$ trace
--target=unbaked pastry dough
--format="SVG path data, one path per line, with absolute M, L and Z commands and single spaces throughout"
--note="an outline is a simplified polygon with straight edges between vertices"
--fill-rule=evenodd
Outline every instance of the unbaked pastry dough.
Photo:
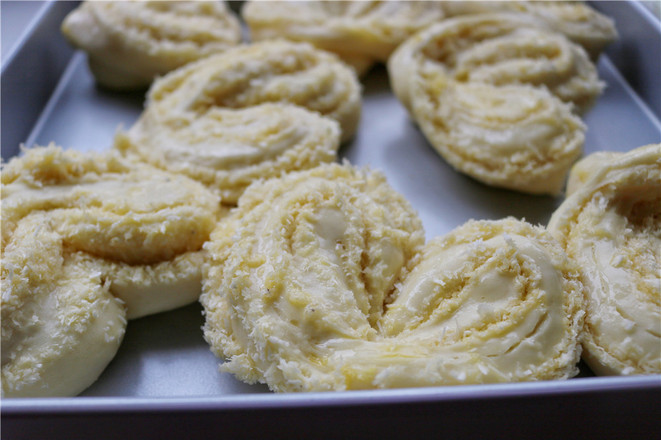
M 115 146 L 124 152 L 135 153 L 143 160 L 160 168 L 187 175 L 219 193 L 224 204 L 235 204 L 243 191 L 252 181 L 262 178 L 275 177 L 284 172 L 311 168 L 322 163 L 334 162 L 340 142 L 340 128 L 336 121 L 294 105 L 281 103 L 265 103 L 257 106 L 237 109 L 212 107 L 202 114 L 183 112 L 174 117 L 166 117 L 148 105 L 140 120 L 127 133 L 119 132 L 115 139 Z
M 444 17 L 442 2 L 380 1 L 247 1 L 241 13 L 249 28 L 252 41 L 269 40 L 275 38 L 284 38 L 296 41 L 307 41 L 320 48 L 334 52 L 355 68 L 359 75 L 364 74 L 374 62 L 385 62 L 396 47 L 411 35 Z
M 150 123 L 168 125 L 175 129 L 218 109 L 239 109 L 267 103 L 287 103 L 296 105 L 330 118 L 338 122 L 341 129 L 341 140 L 347 140 L 353 136 L 359 123 L 361 108 L 361 87 L 354 72 L 334 55 L 315 48 L 309 44 L 284 41 L 270 41 L 236 47 L 225 52 L 189 64 L 154 82 L 148 94 L 145 113 L 149 113 Z
M 571 40 L 583 46 L 593 59 L 597 58 L 604 48 L 617 39 L 617 31 L 613 20 L 580 1 L 509 1 L 450 1 L 444 2 L 444 10 L 448 16 L 494 12 L 521 12 L 533 15 L 544 22 L 551 29 L 562 33 Z
M 237 17 L 231 12 L 223 1 L 163 1 L 141 0 L 137 1 L 86 1 L 66 17 L 62 25 L 62 32 L 71 44 L 87 52 L 90 67 L 98 83 L 113 89 L 134 89 L 147 87 L 153 79 L 187 63 L 227 49 L 241 43 L 241 29 Z
M 442 75 L 461 83 L 482 83 L 497 86 L 526 84 L 547 89 L 563 101 L 572 103 L 579 113 L 588 109 L 603 90 L 604 84 L 598 77 L 595 67 L 581 47 L 573 43 L 560 34 L 543 28 L 535 18 L 524 14 L 493 13 L 453 18 L 433 26 L 405 42 L 389 62 L 388 67 L 394 92 L 407 108 L 411 108 L 412 93 L 409 87 L 419 79 L 413 79 L 420 69 Z
M 104 276 L 95 266 L 67 247 L 62 235 L 56 231 L 46 213 L 37 211 L 20 220 L 12 231 L 2 252 L 2 397 L 44 397 L 77 395 L 94 382 L 114 356 L 122 340 L 126 326 L 126 314 L 124 304 L 110 293 Z M 3 234 L 6 227 L 3 198 Z
M 426 29 L 403 43 L 388 61 L 388 68 L 394 93 L 408 109 L 431 144 L 450 165 L 476 179 L 491 185 L 534 194 L 559 194 L 564 186 L 566 175 L 573 163 L 580 155 L 584 141 L 585 126 L 570 107 L 549 92 L 582 106 L 588 105 L 602 87 L 591 64 L 581 49 L 561 36 L 536 28 L 521 14 L 485 14 L 451 19 Z
M 562 204 L 551 217 L 548 227 L 566 249 L 567 253 L 581 265 L 584 272 L 588 298 L 585 334 L 583 338 L 584 358 L 595 374 L 661 374 L 661 144 L 642 146 L 625 154 L 615 154 L 592 173 Z
M 471 222 L 426 245 L 420 220 L 407 202 L 389 187 L 380 173 L 357 169 L 347 165 L 330 164 L 250 186 L 231 215 L 220 223 L 206 246 L 210 254 L 201 300 L 206 313 L 205 336 L 215 354 L 226 359 L 220 369 L 250 383 L 264 382 L 274 391 L 311 391 L 405 387 L 565 378 L 575 375 L 579 354 L 578 337 L 582 325 L 583 293 L 578 270 L 543 229 L 517 220 Z
M 220 211 L 219 199 L 200 184 L 186 177 L 165 172 L 144 164 L 130 162 L 113 152 L 85 154 L 51 146 L 28 149 L 23 156 L 12 159 L 2 170 L 2 246 L 4 251 L 22 220 L 37 211 L 45 215 L 54 234 L 59 235 L 68 256 L 74 256 L 93 269 L 90 273 L 109 285 L 109 290 L 126 304 L 128 318 L 134 318 L 179 307 L 196 301 L 200 293 L 202 264 L 204 260 L 202 245 L 215 225 Z
M 137 155 L 140 159 L 160 168 L 186 175 L 203 183 L 221 195 L 225 204 L 234 204 L 243 191 L 253 180 L 278 176 L 282 173 L 309 168 L 334 161 L 341 141 L 350 139 L 357 129 L 361 110 L 360 85 L 354 72 L 335 56 L 305 43 L 274 41 L 241 46 L 187 65 L 154 82 L 149 91 L 145 111 L 131 129 L 116 136 L 115 147 L 125 153 Z

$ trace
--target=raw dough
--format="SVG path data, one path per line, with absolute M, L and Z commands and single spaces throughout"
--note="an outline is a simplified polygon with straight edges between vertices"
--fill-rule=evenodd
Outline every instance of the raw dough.
M 565 248 L 568 254 L 580 264 L 584 272 L 588 298 L 585 334 L 583 340 L 584 358 L 594 372 L 600 375 L 661 373 L 661 144 L 642 146 L 625 154 L 613 154 L 610 159 L 601 161 L 601 165 L 565 200 L 552 216 L 548 227 Z
M 148 107 L 138 122 L 127 132 L 119 132 L 115 139 L 115 147 L 126 153 L 134 153 L 143 160 L 160 168 L 186 175 L 204 184 L 210 189 L 220 194 L 224 204 L 235 204 L 243 191 L 252 181 L 264 178 L 275 177 L 285 172 L 310 168 L 320 164 L 335 161 L 340 143 L 340 127 L 334 120 L 294 105 L 283 103 L 268 103 L 239 109 L 213 107 L 201 114 L 186 112 L 170 117 Z
M 560 32 L 576 43 L 584 47 L 593 59 L 596 59 L 606 46 L 616 40 L 618 36 L 614 21 L 583 2 L 577 1 L 451 1 L 445 2 L 444 9 L 448 16 L 493 12 L 521 12 L 533 15 L 544 22 L 550 29 Z
M 187 65 L 170 73 L 153 84 L 148 94 L 145 112 L 150 123 L 169 124 L 174 129 L 180 126 L 184 127 L 192 121 L 218 109 L 239 109 L 267 103 L 287 103 L 296 105 L 330 118 L 340 123 L 342 141 L 350 139 L 358 127 L 361 109 L 361 87 L 354 72 L 332 54 L 319 50 L 308 44 L 283 41 L 270 41 L 241 46 Z
M 46 213 L 36 212 L 25 217 L 15 226 L 2 251 L 2 397 L 44 397 L 77 395 L 95 381 L 117 352 L 126 328 L 126 312 L 123 304 L 109 292 L 105 276 L 78 254 L 68 249 L 62 235 L 56 231 Z M 3 195 L 3 233 L 6 226 Z
M 572 194 L 579 188 L 603 165 L 610 160 L 624 153 L 617 152 L 599 151 L 582 158 L 572 166 L 567 182 L 566 193 L 566 197 Z
M 223 51 L 241 42 L 241 29 L 237 17 L 229 10 L 224 1 L 154 1 L 150 0 L 124 1 L 86 1 L 66 17 L 62 25 L 62 32 L 71 44 L 87 52 L 90 68 L 98 83 L 109 88 L 122 90 L 146 88 L 156 76 L 162 75 L 189 62 Z
M 387 1 L 247 1 L 240 13 L 248 25 L 252 41 L 261 41 L 276 38 L 284 38 L 295 41 L 307 41 L 318 47 L 335 53 L 346 62 L 354 67 L 359 76 L 365 74 L 375 62 L 385 62 L 396 47 L 411 35 L 444 17 L 442 2 Z
M 51 146 L 28 149 L 24 155 L 13 159 L 2 169 L 2 247 L 8 246 L 16 229 L 24 219 L 37 211 L 46 216 L 50 229 L 61 238 L 67 254 L 85 261 L 116 296 L 126 304 L 128 319 L 179 307 L 196 301 L 200 293 L 201 268 L 204 258 L 202 247 L 214 227 L 220 212 L 220 200 L 200 184 L 183 176 L 168 173 L 146 165 L 129 161 L 112 152 L 102 153 L 82 153 Z
M 578 335 L 582 327 L 584 298 L 578 270 L 544 229 L 516 220 L 471 222 L 425 245 L 421 222 L 408 203 L 389 187 L 381 174 L 334 163 L 250 186 L 231 215 L 219 224 L 207 246 L 210 254 L 201 300 L 206 312 L 205 337 L 215 354 L 226 359 L 220 369 L 250 383 L 264 382 L 274 391 L 312 391 L 406 387 L 566 378 L 576 374 L 579 355 Z
M 536 27 L 532 17 L 515 14 L 486 14 L 449 19 L 432 26 L 410 38 L 397 49 L 388 62 L 388 69 L 395 94 L 409 111 L 431 144 L 451 166 L 462 172 L 487 184 L 534 194 L 560 194 L 568 171 L 581 152 L 585 137 L 585 125 L 572 111 L 572 105 L 589 106 L 603 86 L 596 76 L 596 72 L 582 49 L 561 36 Z M 573 103 L 566 104 L 550 92 Z

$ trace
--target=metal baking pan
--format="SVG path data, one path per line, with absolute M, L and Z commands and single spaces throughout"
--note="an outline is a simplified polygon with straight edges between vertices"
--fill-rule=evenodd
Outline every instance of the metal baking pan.
M 202 338 L 201 307 L 197 304 L 130 322 L 120 351 L 97 382 L 76 398 L 2 399 L 2 438 L 185 438 L 220 434 L 227 438 L 313 438 L 364 437 L 400 438 L 431 434 L 451 438 L 557 438 L 561 436 L 613 438 L 654 438 L 661 432 L 661 376 L 595 377 L 583 367 L 580 377 L 565 381 L 333 393 L 271 394 L 265 386 L 243 384 L 217 370 L 218 362 Z M 129 127 L 141 112 L 145 94 L 114 94 L 97 88 L 87 68 L 84 54 L 73 51 L 59 34 L 60 21 L 77 2 L 46 2 L 3 62 L 1 77 L 2 97 L 2 156 L 4 161 L 19 153 L 19 145 L 46 145 L 52 141 L 64 147 L 86 150 L 108 149 L 118 125 Z M 443 234 L 470 219 L 496 219 L 510 215 L 544 225 L 562 199 L 520 194 L 485 186 L 453 171 L 427 143 L 390 92 L 386 69 L 377 67 L 365 78 L 363 116 L 357 137 L 341 149 L 341 156 L 355 163 L 384 171 L 390 184 L 409 199 L 422 218 L 429 238 Z M 595 7 L 616 18 L 621 39 L 599 60 L 598 70 L 608 88 L 584 119 L 588 128 L 584 154 L 600 150 L 623 151 L 661 140 L 661 67 L 661 26 L 657 18 L 635 1 L 594 2 Z M 3 25 L 11 18 L 3 2 Z

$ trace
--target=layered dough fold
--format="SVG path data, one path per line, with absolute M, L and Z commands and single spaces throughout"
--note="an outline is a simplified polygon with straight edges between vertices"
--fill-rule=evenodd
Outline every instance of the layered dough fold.
M 410 38 L 398 48 L 388 62 L 388 69 L 394 93 L 412 115 L 433 147 L 456 169 L 487 184 L 534 194 L 560 194 L 571 165 L 580 155 L 584 141 L 585 126 L 571 109 L 587 109 L 604 87 L 584 50 L 561 35 L 547 31 L 537 26 L 533 17 L 517 14 L 484 14 L 450 19 L 432 26 Z
M 590 173 L 579 167 L 583 176 L 577 179 L 573 192 L 553 214 L 548 227 L 566 249 L 567 253 L 583 267 L 588 298 L 585 334 L 583 338 L 584 359 L 596 374 L 640 374 L 661 373 L 661 144 L 642 146 L 627 153 L 612 153 L 608 156 L 600 155 L 597 160 L 585 159 L 596 165 Z
M 587 180 L 601 167 L 610 160 L 623 154 L 619 152 L 603 151 L 599 151 L 590 154 L 582 158 L 573 165 L 569 174 L 565 193 L 567 197 L 575 192 L 579 188 L 584 185 Z
M 360 85 L 354 73 L 333 55 L 317 49 L 306 43 L 297 43 L 277 40 L 241 46 L 187 65 L 155 82 L 148 93 L 147 107 L 156 119 L 182 124 L 191 116 L 202 115 L 216 108 L 240 109 L 267 103 L 287 103 L 299 106 L 337 121 L 342 131 L 342 140 L 353 137 L 359 121 L 361 108 Z
M 356 131 L 360 118 L 361 106 L 360 85 L 354 72 L 333 55 L 322 51 L 306 43 L 274 41 L 238 47 L 185 66 L 156 81 L 149 90 L 145 111 L 130 130 L 118 133 L 114 145 L 125 153 L 135 154 L 142 160 L 163 169 L 184 174 L 203 183 L 221 195 L 224 203 L 234 204 L 244 189 L 254 180 L 278 176 L 282 173 L 307 168 L 334 161 L 341 141 L 350 139 Z
M 411 86 L 419 79 L 411 79 L 421 70 L 462 83 L 478 83 L 498 86 L 527 84 L 540 88 L 545 88 L 564 102 L 572 103 L 577 111 L 583 111 L 590 107 L 605 86 L 598 78 L 596 69 L 582 48 L 560 34 L 548 30 L 533 17 L 523 14 L 492 13 L 449 19 L 415 36 L 402 45 L 389 63 L 389 71 L 394 92 L 406 107 L 410 109 L 415 96 Z
M 191 179 L 162 171 L 147 165 L 127 160 L 113 152 L 85 154 L 52 146 L 28 149 L 23 156 L 13 159 L 2 170 L 2 235 L 3 249 L 11 241 L 14 230 L 24 218 L 35 212 L 43 212 L 55 233 L 60 235 L 68 251 L 85 254 L 110 284 L 110 290 L 127 304 L 129 319 L 181 306 L 195 301 L 199 293 L 202 246 L 217 221 L 220 211 L 219 198 Z M 140 298 L 151 291 L 151 298 Z
M 29 215 L 20 221 L 3 247 L 2 266 L 2 397 L 33 397 L 72 396 L 81 392 L 95 381 L 115 355 L 123 338 L 126 326 L 126 313 L 123 303 L 109 292 L 109 284 L 94 266 L 66 248 L 62 235 L 56 232 L 46 213 L 38 212 Z M 3 233 L 5 226 L 3 213 Z
M 580 350 L 577 343 L 582 324 L 583 292 L 578 271 L 560 248 L 543 229 L 513 219 L 471 222 L 425 245 L 421 222 L 408 203 L 390 188 L 381 174 L 334 163 L 250 186 L 231 215 L 216 228 L 207 247 L 210 254 L 201 300 L 206 312 L 205 337 L 216 354 L 226 359 L 220 368 L 247 382 L 264 382 L 274 391 L 338 390 L 441 385 L 565 378 L 575 375 Z
M 340 127 L 335 121 L 294 105 L 278 103 L 268 103 L 241 109 L 213 108 L 202 114 L 168 118 L 149 107 L 138 123 L 127 132 L 119 132 L 115 138 L 114 146 L 124 153 L 135 154 L 146 162 L 163 169 L 186 175 L 200 182 L 220 195 L 224 204 L 235 204 L 243 191 L 252 181 L 275 176 L 288 171 L 305 169 L 335 161 L 340 142 Z
M 124 90 L 146 88 L 155 78 L 192 61 L 223 51 L 240 43 L 242 38 L 239 20 L 228 8 L 224 1 L 166 1 L 140 0 L 136 1 L 86 1 L 66 17 L 62 25 L 62 32 L 71 44 L 87 52 L 89 65 L 98 83 L 109 88 Z
M 380 1 L 247 1 L 240 13 L 249 27 L 251 39 L 257 41 L 284 38 L 295 41 L 306 41 L 322 49 L 336 53 L 346 62 L 354 67 L 359 75 L 363 74 L 376 62 L 385 62 L 396 47 L 411 35 L 440 20 L 444 17 L 443 3 L 438 2 Z
M 85 154 L 49 146 L 30 149 L 4 166 L 2 173 L 2 375 L 3 396 L 74 396 L 92 383 L 114 355 L 122 338 L 126 320 L 179 307 L 196 301 L 201 291 L 201 271 L 205 252 L 202 248 L 219 217 L 220 200 L 200 184 L 183 176 L 167 173 L 146 165 L 127 161 L 115 153 Z
M 618 34 L 613 20 L 580 1 L 492 1 L 450 1 L 444 2 L 444 10 L 449 17 L 460 15 L 499 12 L 517 12 L 529 14 L 535 17 L 545 24 L 550 29 L 561 33 L 574 42 L 581 45 L 594 60 L 611 43 L 617 39 Z

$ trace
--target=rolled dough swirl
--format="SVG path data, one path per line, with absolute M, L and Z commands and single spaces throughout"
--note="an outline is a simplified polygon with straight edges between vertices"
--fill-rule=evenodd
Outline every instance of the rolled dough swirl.
M 583 149 L 585 126 L 568 105 L 552 95 L 549 91 L 582 107 L 588 106 L 602 88 L 593 66 L 583 51 L 560 35 L 547 32 L 530 23 L 531 17 L 513 14 L 485 14 L 451 19 L 426 29 L 403 43 L 388 61 L 388 68 L 394 93 L 408 109 L 433 147 L 456 169 L 487 184 L 535 194 L 559 194 L 564 184 L 566 174 Z
M 135 153 L 140 159 L 160 168 L 186 175 L 202 183 L 210 189 L 219 193 L 224 204 L 235 204 L 243 191 L 252 181 L 262 178 L 275 177 L 284 172 L 311 168 L 317 165 L 334 161 L 340 144 L 340 127 L 335 121 L 294 105 L 278 103 L 267 103 L 252 107 L 233 109 L 213 107 L 201 115 L 189 113 L 169 118 L 148 106 L 139 121 L 127 133 L 119 132 L 115 139 L 115 147 L 125 153 Z
M 87 52 L 90 69 L 99 83 L 112 89 L 134 89 L 147 87 L 153 79 L 185 64 L 235 46 L 241 42 L 241 29 L 238 19 L 227 7 L 224 1 L 163 1 L 141 0 L 137 1 L 86 1 L 66 17 L 62 25 L 62 32 L 72 45 Z
M 449 1 L 444 3 L 444 10 L 449 17 L 460 15 L 496 12 L 520 12 L 532 15 L 543 22 L 551 29 L 561 33 L 571 40 L 585 48 L 592 58 L 596 59 L 605 47 L 617 39 L 617 31 L 613 20 L 583 2 L 575 1 Z
M 587 180 L 595 174 L 595 171 L 602 167 L 607 162 L 624 153 L 605 151 L 597 151 L 582 158 L 573 165 L 568 178 L 566 190 L 566 196 L 573 194 L 577 189 L 584 185 Z
M 181 126 L 218 108 L 239 109 L 267 103 L 287 103 L 299 106 L 337 121 L 340 125 L 342 140 L 350 139 L 357 128 L 361 110 L 361 88 L 354 72 L 343 64 L 335 55 L 316 49 L 309 44 L 283 41 L 270 41 L 236 47 L 221 54 L 211 56 L 180 68 L 155 82 L 148 93 L 146 109 L 152 119 L 175 126 Z
M 597 75 L 596 69 L 581 47 L 573 43 L 560 34 L 547 30 L 533 17 L 523 14 L 492 13 L 448 19 L 427 29 L 405 43 L 389 63 L 389 71 L 394 91 L 407 108 L 411 108 L 412 93 L 409 88 L 414 81 L 410 78 L 422 69 L 450 78 L 461 83 L 482 83 L 497 86 L 527 84 L 545 88 L 565 102 L 570 102 L 581 112 L 591 106 L 604 87 Z
M 588 297 L 585 334 L 583 338 L 584 358 L 594 372 L 602 375 L 625 374 L 661 373 L 661 144 L 642 146 L 625 154 L 612 154 L 610 159 L 604 160 L 562 204 L 551 217 L 548 228 L 566 249 L 567 253 L 583 267 Z
M 205 337 L 217 355 L 227 360 L 220 368 L 248 382 L 264 382 L 274 391 L 334 390 L 426 386 L 563 378 L 575 375 L 580 351 L 577 342 L 582 324 L 583 291 L 578 272 L 561 249 L 544 230 L 516 220 L 470 222 L 447 235 L 425 244 L 421 222 L 406 201 L 389 187 L 381 174 L 334 163 L 250 186 L 231 215 L 219 224 L 207 246 L 210 253 L 201 300 L 206 313 Z
M 122 340 L 126 326 L 125 306 L 109 292 L 107 283 L 101 273 L 87 261 L 82 261 L 66 247 L 62 235 L 56 232 L 47 214 L 36 212 L 25 217 L 17 224 L 2 251 L 2 397 L 43 397 L 76 395 L 93 383 L 113 358 Z M 3 208 L 3 233 L 6 226 Z
M 155 82 L 150 89 L 145 112 L 128 132 L 118 132 L 114 145 L 122 152 L 135 155 L 154 166 L 186 175 L 203 183 L 221 195 L 225 204 L 234 204 L 246 186 L 256 179 L 274 177 L 284 172 L 310 168 L 320 164 L 334 161 L 341 141 L 351 139 L 358 126 L 361 109 L 360 86 L 354 72 L 333 55 L 317 49 L 306 43 L 274 41 L 241 46 L 190 64 L 174 71 Z
M 129 161 L 114 153 L 86 154 L 51 146 L 28 149 L 24 156 L 12 159 L 2 170 L 2 240 L 3 252 L 23 219 L 36 212 L 44 213 L 53 232 L 59 236 L 68 255 L 83 255 L 87 265 L 109 286 L 109 290 L 127 305 L 127 318 L 134 318 L 182 306 L 198 300 L 201 276 L 200 267 L 204 259 L 202 246 L 215 224 L 220 210 L 219 199 L 198 183 L 183 176 L 171 174 L 146 165 Z
M 295 41 L 306 41 L 318 47 L 335 53 L 346 62 L 354 67 L 359 75 L 363 74 L 376 62 L 385 62 L 396 47 L 411 35 L 444 17 L 442 2 L 378 1 L 247 1 L 241 13 L 249 28 L 252 41 L 261 41 L 276 38 L 284 38 Z
M 2 254 L 2 397 L 35 397 L 72 396 L 81 392 L 95 381 L 115 355 L 124 335 L 126 327 L 126 314 L 123 304 L 108 291 L 108 285 L 94 268 L 77 262 L 64 247 L 61 235 L 55 232 L 47 216 L 42 213 L 28 215 L 17 226 Z

